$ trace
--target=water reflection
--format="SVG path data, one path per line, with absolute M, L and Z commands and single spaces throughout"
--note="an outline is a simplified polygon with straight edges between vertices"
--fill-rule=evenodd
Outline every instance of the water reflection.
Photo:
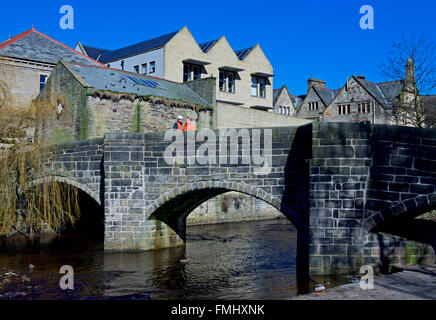
M 187 227 L 187 248 L 175 248 L 144 252 L 104 253 L 102 242 L 72 236 L 52 237 L 43 237 L 32 240 L 10 240 L 0 244 L 0 274 L 3 275 L 9 271 L 27 275 L 31 280 L 27 283 L 18 278 L 0 288 L 0 293 L 4 296 L 6 292 L 25 292 L 26 296 L 17 298 L 24 299 L 175 299 L 286 299 L 296 295 L 296 247 L 297 233 L 295 229 L 286 219 Z M 75 273 L 75 289 L 70 291 L 59 290 L 59 267 L 66 264 L 73 266 Z M 179 262 L 186 256 L 191 259 L 187 265 Z M 28 268 L 29 264 L 33 264 L 36 269 L 31 273 Z

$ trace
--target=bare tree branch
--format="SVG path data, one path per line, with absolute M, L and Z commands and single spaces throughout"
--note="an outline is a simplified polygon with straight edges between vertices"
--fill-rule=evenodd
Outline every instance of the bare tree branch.
M 425 99 L 424 96 L 430 94 L 436 87 L 436 43 L 426 41 L 425 33 L 420 35 L 412 33 L 407 36 L 403 35 L 400 41 L 394 42 L 389 50 L 385 59 L 379 67 L 380 73 L 388 80 L 403 80 L 405 86 L 400 98 L 389 106 L 387 112 L 391 114 L 391 118 L 395 124 L 422 127 L 432 127 L 436 126 L 436 106 L 432 99 Z M 407 74 L 406 65 L 409 65 L 409 71 L 413 76 Z

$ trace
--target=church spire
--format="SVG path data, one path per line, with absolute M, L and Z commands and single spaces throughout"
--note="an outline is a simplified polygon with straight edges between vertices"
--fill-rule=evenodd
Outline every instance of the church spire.
M 415 66 L 414 62 L 412 58 L 409 58 L 407 61 L 405 68 L 405 84 L 408 91 L 413 93 L 414 92 L 415 92 L 416 83 L 415 82 Z

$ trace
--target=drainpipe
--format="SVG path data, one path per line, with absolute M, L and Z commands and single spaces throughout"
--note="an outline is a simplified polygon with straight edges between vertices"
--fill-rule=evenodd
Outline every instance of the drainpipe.
M 375 124 L 375 109 L 376 111 L 375 100 L 373 103 L 373 124 Z

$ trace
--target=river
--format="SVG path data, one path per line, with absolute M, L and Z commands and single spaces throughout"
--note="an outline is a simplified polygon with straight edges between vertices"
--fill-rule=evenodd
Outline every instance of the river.
M 111 253 L 103 251 L 103 241 L 76 236 L 44 236 L 31 239 L 4 239 L 0 241 L 0 299 L 191 299 L 288 299 L 297 295 L 296 267 L 296 249 L 297 233 L 295 228 L 285 219 L 270 220 L 197 226 L 188 226 L 186 248 L 172 248 L 155 251 L 128 253 Z M 62 276 L 59 272 L 61 265 L 71 265 L 74 270 L 74 290 L 60 290 L 59 281 Z M 316 283 L 328 280 L 331 286 L 347 283 L 345 279 L 320 278 L 311 280 L 308 287 L 312 289 Z M 186 255 L 191 260 L 186 265 L 180 262 Z M 30 270 L 28 265 L 33 265 L 34 269 Z M 17 274 L 5 275 L 10 272 Z

